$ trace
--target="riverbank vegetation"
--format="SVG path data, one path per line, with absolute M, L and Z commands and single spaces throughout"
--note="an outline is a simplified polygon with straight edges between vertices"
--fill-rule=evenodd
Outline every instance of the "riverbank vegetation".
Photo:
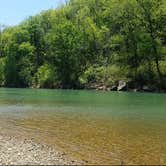
M 49 88 L 90 88 L 117 89 L 119 82 L 123 82 L 128 89 L 135 89 L 139 90 L 143 89 L 157 91 L 166 90 L 166 5 L 164 0 L 74 0 L 69 0 L 66 4 L 56 9 L 52 9 L 44 11 L 37 15 L 28 18 L 16 26 L 3 28 L 0 35 L 0 85 L 8 87 L 26 87 Z

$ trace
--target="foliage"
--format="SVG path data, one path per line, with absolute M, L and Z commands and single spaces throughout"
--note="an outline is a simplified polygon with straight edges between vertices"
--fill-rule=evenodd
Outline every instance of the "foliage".
M 87 0 L 69 0 L 66 4 L 55 9 L 44 11 L 23 21 L 21 24 L 11 27 L 6 27 L 0 34 L 0 86 L 21 87 L 60 88 L 77 88 L 90 86 L 92 84 L 104 84 L 110 87 L 116 84 L 121 80 L 127 81 L 133 88 L 142 87 L 145 85 L 153 85 L 157 90 L 166 89 L 166 72 L 165 68 L 166 60 L 166 4 L 165 0 Z
M 5 77 L 4 73 L 5 65 L 5 58 L 0 58 L 0 86 L 4 86 L 5 82 L 4 83 Z
M 57 81 L 55 76 L 55 72 L 53 67 L 47 64 L 43 64 L 45 65 L 40 66 L 37 71 L 37 73 L 35 73 L 33 80 L 33 86 L 43 88 L 53 88 L 58 85 L 58 82 L 59 81 Z M 55 84 L 55 82 L 56 80 L 57 82 L 56 82 L 57 84 Z
M 130 80 L 127 77 L 128 74 L 126 69 L 124 68 L 120 68 L 119 66 L 115 65 L 110 65 L 106 67 L 100 67 L 96 65 L 89 67 L 80 78 L 80 82 L 84 85 L 93 84 L 98 84 L 105 83 L 106 86 L 110 87 L 118 84 L 118 81 L 122 80 L 127 82 Z

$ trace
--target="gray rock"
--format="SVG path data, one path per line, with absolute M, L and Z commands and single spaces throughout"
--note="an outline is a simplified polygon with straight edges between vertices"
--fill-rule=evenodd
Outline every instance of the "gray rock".
M 148 86 L 144 85 L 142 88 L 142 90 L 147 92 L 151 92 L 153 90 Z
M 115 85 L 111 87 L 111 91 L 117 91 L 117 86 Z
M 121 80 L 120 80 L 118 84 L 117 90 L 119 91 L 123 91 L 127 90 L 127 83 L 125 81 Z

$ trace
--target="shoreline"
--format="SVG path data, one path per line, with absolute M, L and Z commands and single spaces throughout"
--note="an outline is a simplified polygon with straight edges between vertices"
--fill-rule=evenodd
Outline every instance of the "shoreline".
M 75 160 L 69 158 L 68 154 L 61 152 L 50 145 L 42 144 L 35 142 L 33 138 L 31 139 L 19 139 L 14 136 L 12 136 L 0 135 L 0 165 L 78 165 L 83 164 L 83 162 Z
M 155 91 L 142 90 L 134 89 L 122 90 L 118 90 L 120 91 L 116 90 L 104 89 L 104 88 L 102 89 L 98 88 L 100 89 L 96 88 L 76 88 L 70 89 L 54 88 L 45 88 L 29 87 L 0 87 L 0 89 L 4 89 L 2 88 L 7 89 L 32 89 L 41 90 L 39 89 L 44 90 L 83 90 L 92 91 L 90 90 L 94 91 L 113 92 L 124 92 L 139 93 L 155 93 L 162 94 L 166 94 L 166 91 L 165 90 L 157 91 L 153 90 Z

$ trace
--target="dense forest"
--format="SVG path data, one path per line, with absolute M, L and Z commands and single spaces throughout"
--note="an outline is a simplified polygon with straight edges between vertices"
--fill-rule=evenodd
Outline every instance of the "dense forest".
M 1 24 L 0 41 L 0 86 L 5 87 L 23 87 L 46 88 L 62 88 L 66 89 L 93 88 L 109 89 L 116 90 L 120 81 L 126 84 L 127 89 L 143 90 L 162 91 L 166 89 L 166 4 L 165 0 L 69 0 L 63 5 L 57 8 L 44 11 L 23 21 L 18 26 L 3 27 Z

